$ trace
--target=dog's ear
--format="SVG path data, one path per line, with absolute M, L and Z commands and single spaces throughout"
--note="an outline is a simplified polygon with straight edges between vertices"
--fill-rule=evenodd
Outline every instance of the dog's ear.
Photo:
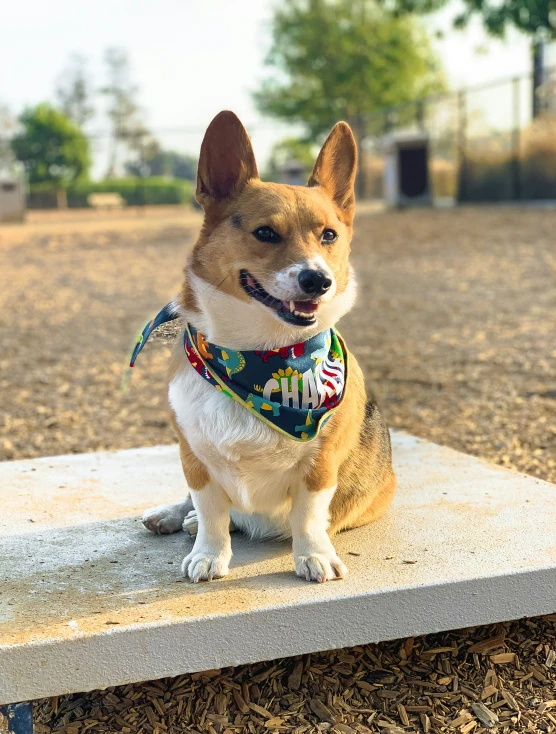
M 205 210 L 213 204 L 237 196 L 248 181 L 259 177 L 251 142 L 245 129 L 236 115 L 230 111 L 222 111 L 211 122 L 205 134 L 201 147 L 197 176 L 196 198 Z
M 355 202 L 354 185 L 357 166 L 357 148 L 351 129 L 346 122 L 338 122 L 331 131 L 320 152 L 315 166 L 308 183 L 310 187 L 319 186 L 325 189 L 328 194 L 350 223 L 353 218 Z

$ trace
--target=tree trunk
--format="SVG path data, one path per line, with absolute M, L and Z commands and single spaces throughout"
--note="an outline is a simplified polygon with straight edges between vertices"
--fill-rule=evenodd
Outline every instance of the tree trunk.
M 56 203 L 57 209 L 67 209 L 68 206 L 67 201 L 67 194 L 65 190 L 58 188 L 56 191 Z
M 110 143 L 110 147 L 108 167 L 105 176 L 108 179 L 116 177 L 117 154 L 118 142 L 117 138 L 113 137 Z

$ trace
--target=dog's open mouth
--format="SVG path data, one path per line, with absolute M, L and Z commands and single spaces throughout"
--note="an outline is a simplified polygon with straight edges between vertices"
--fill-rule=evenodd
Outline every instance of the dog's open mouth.
M 267 307 L 273 309 L 282 320 L 289 323 L 301 326 L 308 326 L 316 323 L 316 314 L 319 305 L 317 301 L 313 300 L 293 301 L 283 301 L 276 298 L 269 294 L 255 278 L 247 270 L 243 269 L 240 272 L 240 283 L 247 294 Z

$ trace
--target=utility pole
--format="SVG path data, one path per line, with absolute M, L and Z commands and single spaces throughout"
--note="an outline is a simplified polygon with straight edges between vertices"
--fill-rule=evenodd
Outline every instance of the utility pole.
M 541 101 L 538 93 L 544 82 L 545 50 L 545 43 L 543 39 L 536 37 L 533 41 L 533 58 L 532 109 L 532 114 L 533 118 L 538 117 L 542 111 Z

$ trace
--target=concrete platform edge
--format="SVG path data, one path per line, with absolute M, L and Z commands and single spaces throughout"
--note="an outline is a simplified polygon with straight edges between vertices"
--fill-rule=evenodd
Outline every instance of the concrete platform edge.
M 556 612 L 556 580 L 554 567 L 539 570 L 397 590 L 277 608 L 267 608 L 226 617 L 211 616 L 191 623 L 139 626 L 95 636 L 55 642 L 8 646 L 0 651 L 0 705 L 77 691 L 83 691 L 209 669 L 231 666 L 312 652 L 424 634 Z M 10 677 L 1 671 L 12 670 Z

